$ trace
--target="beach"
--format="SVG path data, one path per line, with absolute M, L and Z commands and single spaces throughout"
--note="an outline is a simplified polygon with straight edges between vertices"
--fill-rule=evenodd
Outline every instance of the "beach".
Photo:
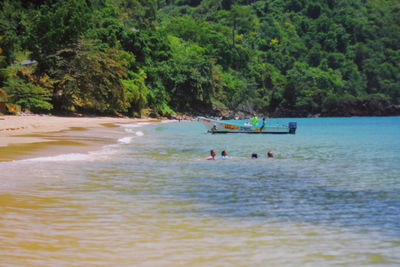
M 114 131 L 118 128 L 118 124 L 125 124 L 149 121 L 149 119 L 145 119 L 108 117 L 66 117 L 42 115 L 25 115 L 21 116 L 0 116 L 0 161 L 5 161 L 26 158 L 33 156 L 46 155 L 53 155 L 68 152 L 86 152 L 97 149 L 106 144 L 112 143 L 117 141 L 108 138 L 107 132 Z
M 9 135 L 13 138 L 38 138 L 37 142 L 16 144 L 0 147 L 2 156 L 22 157 L 22 160 L 2 160 L 0 166 L 0 266 L 244 266 L 314 266 L 369 266 L 400 266 L 400 160 L 399 117 L 371 117 L 367 118 L 295 118 L 299 126 L 295 135 L 228 135 L 208 134 L 202 123 L 185 121 L 171 123 L 118 119 L 82 118 L 82 125 L 79 118 L 65 118 L 65 126 L 49 129 L 43 126 L 39 132 L 28 131 L 21 137 Z M 200 160 L 209 154 L 211 148 L 218 153 L 215 161 Z M 272 124 L 286 124 L 294 118 L 269 120 Z M 224 160 L 219 156 L 224 149 L 230 157 Z M 269 150 L 276 154 L 273 158 L 266 157 Z M 250 158 L 253 152 L 259 154 L 257 159 Z M 17 154 L 25 150 L 30 153 Z

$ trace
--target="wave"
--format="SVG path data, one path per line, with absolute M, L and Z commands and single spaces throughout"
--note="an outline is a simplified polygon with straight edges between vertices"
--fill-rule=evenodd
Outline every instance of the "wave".
M 131 144 L 135 136 L 125 136 L 117 140 L 118 144 L 104 146 L 101 150 L 96 151 L 92 151 L 85 153 L 76 153 L 62 154 L 55 156 L 51 156 L 34 158 L 22 160 L 19 160 L 19 162 L 35 162 L 39 161 L 42 162 L 47 161 L 45 162 L 58 161 L 90 161 L 102 159 L 107 159 L 111 155 L 117 153 L 118 151 L 117 147 L 124 145 Z M 140 131 L 136 132 L 137 137 L 145 135 Z
M 109 158 L 109 156 L 114 154 L 118 152 L 119 151 L 115 149 L 115 145 L 106 145 L 108 146 L 104 146 L 101 150 L 95 151 L 91 151 L 87 153 L 74 153 L 62 154 L 54 156 L 52 156 L 40 157 L 15 161 L 13 162 L 56 162 L 61 161 L 65 162 L 78 161 L 92 161 L 101 159 L 105 159 Z
M 133 138 L 132 136 L 126 136 L 128 137 L 123 137 L 118 139 L 118 143 L 121 144 L 130 144 L 132 142 Z
M 127 128 L 126 127 L 125 132 L 129 133 L 133 133 L 137 136 L 144 136 L 144 133 L 142 131 L 138 131 L 135 129 Z
M 144 126 L 147 125 L 152 124 L 149 122 L 137 122 L 139 123 L 125 124 L 119 124 L 121 127 L 126 128 L 139 128 Z
M 65 162 L 80 161 L 91 161 L 98 160 L 107 159 L 109 155 L 117 153 L 118 151 L 117 147 L 119 147 L 122 145 L 127 145 L 132 143 L 135 137 L 140 137 L 145 135 L 142 131 L 138 131 L 134 128 L 142 127 L 151 123 L 145 122 L 140 122 L 140 123 L 120 125 L 125 128 L 125 132 L 134 133 L 134 136 L 125 136 L 118 139 L 117 142 L 118 144 L 104 146 L 103 148 L 97 151 L 92 151 L 85 153 L 74 153 L 62 154 L 54 156 L 48 156 L 31 158 L 27 159 L 17 160 L 5 162 L 1 162 L 1 166 L 14 165 L 15 163 L 44 162 L 56 162 L 61 161 Z
M 58 162 L 62 161 L 62 162 L 85 161 L 91 161 L 109 159 L 111 155 L 118 153 L 119 149 L 117 149 L 123 145 L 130 144 L 134 137 L 132 136 L 122 137 L 122 138 L 118 139 L 118 144 L 109 145 L 103 146 L 100 150 L 85 152 L 87 153 L 70 153 L 51 156 L 38 157 L 11 161 L 5 162 L 1 162 L 0 165 L 5 167 L 8 165 L 12 166 L 12 165 L 20 163 L 43 162 Z
M 143 136 L 144 134 L 143 132 L 135 130 L 146 125 L 152 124 L 149 122 L 138 122 L 140 123 L 128 124 L 122 124 L 120 125 L 124 128 L 125 132 L 131 133 L 135 133 L 137 137 L 138 136 Z

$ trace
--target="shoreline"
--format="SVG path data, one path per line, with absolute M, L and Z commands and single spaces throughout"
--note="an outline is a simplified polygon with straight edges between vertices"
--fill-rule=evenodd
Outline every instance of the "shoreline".
M 54 156 L 66 153 L 85 153 L 100 149 L 105 145 L 118 142 L 110 137 L 116 131 L 120 131 L 118 124 L 123 124 L 145 122 L 159 122 L 159 120 L 147 119 L 104 117 L 64 117 L 52 116 L 28 115 L 26 116 L 0 116 L 0 162 L 24 159 L 41 156 Z

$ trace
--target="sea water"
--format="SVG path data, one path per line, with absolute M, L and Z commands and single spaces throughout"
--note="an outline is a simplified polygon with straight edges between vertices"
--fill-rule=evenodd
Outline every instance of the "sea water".
M 114 133 L 115 144 L 94 152 L 70 154 L 0 163 L 0 266 L 266 266 L 387 265 L 400 266 L 400 117 L 334 118 L 270 119 L 267 123 L 285 124 L 290 121 L 298 121 L 297 135 L 285 135 L 207 134 L 200 122 L 144 123 L 121 125 L 120 133 Z M 229 159 L 204 160 L 210 149 L 228 152 Z M 267 151 L 274 151 L 275 158 L 267 158 Z M 251 159 L 251 153 L 258 153 L 258 159 Z

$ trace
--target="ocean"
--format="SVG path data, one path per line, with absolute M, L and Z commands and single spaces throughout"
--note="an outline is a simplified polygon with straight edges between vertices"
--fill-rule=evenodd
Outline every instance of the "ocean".
M 376 265 L 400 266 L 400 117 L 355 117 L 351 118 L 315 118 L 269 119 L 267 123 L 285 124 L 295 120 L 299 126 L 295 135 L 257 135 L 235 134 L 217 135 L 207 134 L 201 122 L 146 123 L 125 124 L 111 136 L 116 142 L 99 150 L 86 153 L 72 153 L 0 163 L 0 266 L 279 266 Z M 201 160 L 209 155 L 210 148 L 217 151 L 217 160 Z M 225 159 L 218 157 L 222 150 L 227 150 L 229 158 Z M 275 158 L 267 158 L 267 151 L 274 151 Z M 251 159 L 251 153 L 258 153 L 258 159 Z

